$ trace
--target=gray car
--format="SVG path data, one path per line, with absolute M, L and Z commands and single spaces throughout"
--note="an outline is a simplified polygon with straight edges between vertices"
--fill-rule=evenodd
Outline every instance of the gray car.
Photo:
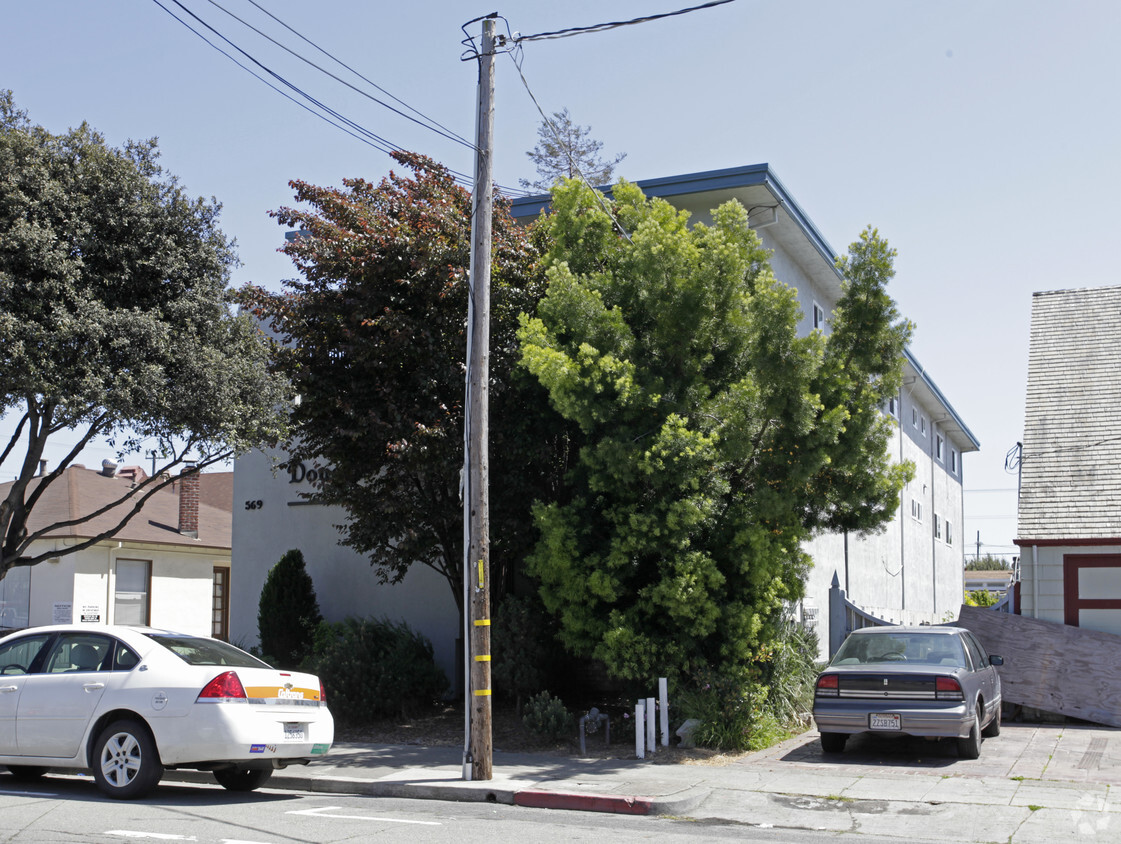
M 849 735 L 866 732 L 956 739 L 960 757 L 976 759 L 980 753 L 982 737 L 999 736 L 1001 721 L 1001 684 L 995 667 L 1004 664 L 1001 657 L 988 655 L 971 631 L 954 627 L 868 627 L 852 632 L 817 680 L 813 710 L 824 753 L 841 753 Z

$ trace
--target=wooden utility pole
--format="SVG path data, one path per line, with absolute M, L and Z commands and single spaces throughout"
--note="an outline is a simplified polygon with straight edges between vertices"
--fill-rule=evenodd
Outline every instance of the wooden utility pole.
M 493 184 L 492 172 L 495 21 L 493 16 L 483 20 L 482 47 L 479 60 L 478 106 L 472 228 L 468 354 L 468 395 L 466 445 L 466 474 L 465 515 L 468 541 L 465 559 L 465 612 L 469 621 L 470 670 L 465 703 L 469 708 L 471 780 L 492 779 L 492 720 L 489 573 L 489 325 Z

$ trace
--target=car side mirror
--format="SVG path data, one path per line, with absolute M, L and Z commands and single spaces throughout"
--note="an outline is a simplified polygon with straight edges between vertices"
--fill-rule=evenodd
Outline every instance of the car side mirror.
M 994 666 L 1002 666 L 1004 663 L 1003 657 L 996 655 L 989 655 L 989 663 Z

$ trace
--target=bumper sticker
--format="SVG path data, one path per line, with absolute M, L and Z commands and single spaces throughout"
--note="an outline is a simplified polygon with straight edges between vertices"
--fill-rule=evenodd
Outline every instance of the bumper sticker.
M 311 751 L 312 755 L 325 754 L 328 752 L 330 745 L 328 744 L 314 744 Z
M 261 744 L 255 744 L 250 746 L 250 753 L 256 754 L 260 753 L 264 753 L 265 749 L 265 745 Z

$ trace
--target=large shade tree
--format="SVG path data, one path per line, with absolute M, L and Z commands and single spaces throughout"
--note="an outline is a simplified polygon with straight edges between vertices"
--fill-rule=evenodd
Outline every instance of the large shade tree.
M 319 476 L 312 500 L 341 506 L 349 517 L 340 527 L 342 543 L 368 556 L 381 582 L 398 582 L 415 562 L 430 567 L 446 579 L 458 604 L 462 593 L 463 516 L 461 492 L 471 198 L 444 167 L 418 154 L 394 154 L 413 175 L 394 173 L 377 184 L 349 178 L 341 189 L 293 182 L 299 207 L 281 209 L 273 216 L 300 232 L 283 247 L 304 277 L 288 282 L 280 295 L 251 287 L 242 293 L 259 315 L 271 321 L 280 339 L 275 355 L 279 368 L 291 378 L 299 394 L 286 460 L 326 463 L 331 469 Z M 555 486 L 554 455 L 563 455 L 564 427 L 548 410 L 543 390 L 527 373 L 515 370 L 517 317 L 522 311 L 533 311 L 544 282 L 532 233 L 514 223 L 502 201 L 496 204 L 493 223 L 491 298 L 490 490 L 492 582 L 501 591 L 533 542 L 529 504 Z
M 799 337 L 796 291 L 776 280 L 742 206 L 732 202 L 713 211 L 713 224 L 689 227 L 686 214 L 622 181 L 609 202 L 573 180 L 554 191 L 553 213 L 544 224 L 551 238 L 547 293 L 520 331 L 523 364 L 547 387 L 553 407 L 578 425 L 586 440 L 563 496 L 535 508 L 541 539 L 529 562 L 547 607 L 560 617 L 562 639 L 575 652 L 600 659 L 619 678 L 649 678 L 663 672 L 680 681 L 707 670 L 741 679 L 766 645 L 785 603 L 800 598 L 809 561 L 801 543 L 819 529 L 874 531 L 889 521 L 911 467 L 890 464 L 886 456 L 891 423 L 877 410 L 901 383 L 903 349 L 910 331 L 883 290 L 891 274 L 891 251 L 873 231 L 867 231 L 840 264 L 845 284 L 828 339 L 819 330 Z
M 230 268 L 236 260 L 232 244 L 218 227 L 219 204 L 191 197 L 160 167 L 155 139 L 113 147 L 87 125 L 56 135 L 33 123 L 14 104 L 11 92 L 0 92 L 0 379 L 0 412 L 15 425 L 9 439 L 0 442 L 0 463 L 15 470 L 0 502 L 0 572 L 81 550 L 118 532 L 167 480 L 173 468 L 192 460 L 199 470 L 282 435 L 286 424 L 287 382 L 269 371 L 267 346 L 251 319 L 233 316 L 227 285 Z M 47 492 L 91 440 L 109 440 L 124 456 L 144 448 L 162 456 L 154 475 L 100 510 L 71 519 L 31 518 Z M 64 529 L 83 536 L 84 525 L 107 512 L 112 517 L 83 541 L 37 553 L 35 541 Z M 73 447 L 45 475 L 38 472 L 48 443 L 60 436 Z

